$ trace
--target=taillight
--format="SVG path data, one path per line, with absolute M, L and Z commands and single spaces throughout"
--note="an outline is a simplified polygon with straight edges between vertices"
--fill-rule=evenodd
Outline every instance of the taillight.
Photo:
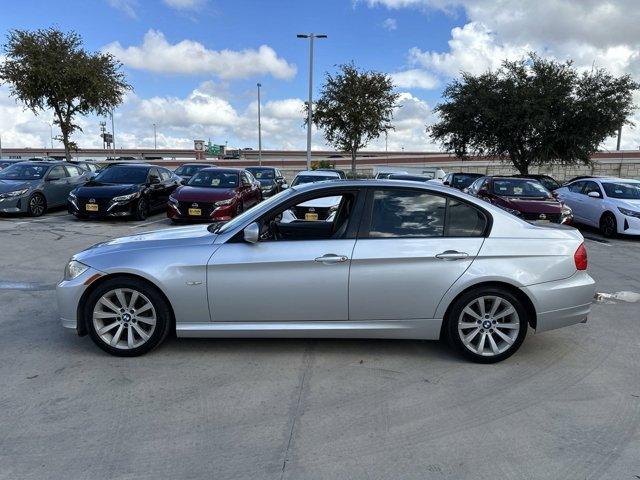
M 586 270 L 588 265 L 587 251 L 583 242 L 578 248 L 574 254 L 574 258 L 575 264 L 577 270 Z

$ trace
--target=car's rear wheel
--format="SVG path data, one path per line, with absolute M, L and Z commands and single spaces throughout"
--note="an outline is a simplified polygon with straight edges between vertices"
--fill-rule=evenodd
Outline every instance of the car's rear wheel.
M 27 207 L 29 216 L 38 217 L 42 215 L 46 212 L 47 206 L 45 197 L 39 193 L 35 193 L 29 198 Z
M 144 354 L 159 345 L 167 335 L 172 325 L 172 315 L 168 304 L 157 290 L 143 281 L 132 278 L 113 278 L 100 285 L 89 295 L 83 309 L 86 326 L 90 336 L 96 345 L 112 355 L 129 357 Z
M 611 212 L 607 212 L 602 215 L 599 226 L 601 233 L 606 237 L 611 238 L 616 236 L 617 232 L 617 221 L 615 216 Z
M 450 310 L 447 319 L 447 332 L 449 340 L 466 358 L 479 363 L 495 363 L 507 358 L 516 352 L 523 342 L 527 332 L 528 316 L 526 309 L 520 300 L 506 289 L 498 288 L 478 288 L 465 293 L 455 301 Z
M 146 199 L 144 198 L 140 198 L 136 206 L 135 214 L 134 215 L 136 220 L 144 220 L 148 217 L 149 213 L 149 207 Z

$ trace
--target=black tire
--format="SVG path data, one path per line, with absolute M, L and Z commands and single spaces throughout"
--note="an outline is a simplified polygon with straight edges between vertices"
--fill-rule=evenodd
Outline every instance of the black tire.
M 502 361 L 514 354 L 520 347 L 526 336 L 528 325 L 529 315 L 523 303 L 513 294 L 509 290 L 498 287 L 478 287 L 463 294 L 455 300 L 450 309 L 445 320 L 445 333 L 450 345 L 456 349 L 466 358 L 477 363 L 488 364 Z M 518 318 L 519 328 L 510 345 L 499 338 L 496 327 L 490 324 L 488 329 L 484 331 L 485 326 L 482 322 L 477 328 L 482 332 L 477 332 L 472 328 L 459 330 L 458 323 L 465 308 L 481 297 L 495 297 L 501 299 L 499 305 L 507 307 L 506 301 L 512 305 Z M 495 354 L 488 352 L 484 355 L 473 351 L 464 344 L 461 335 L 469 335 L 475 331 L 479 343 L 483 335 L 499 339 L 496 343 L 498 347 L 504 346 L 506 350 Z M 501 328 L 500 332 L 508 336 L 514 335 L 513 330 L 505 330 Z M 481 316 L 481 322 L 488 321 L 492 323 L 493 318 L 486 318 Z M 498 317 L 507 308 L 503 310 L 499 307 L 495 313 Z M 509 325 L 515 318 L 512 313 Z M 472 319 L 466 313 L 464 319 Z M 478 313 L 473 307 L 474 313 Z M 487 310 L 491 309 L 487 305 Z
M 87 298 L 82 308 L 82 318 L 85 323 L 86 329 L 94 343 L 100 348 L 111 355 L 123 357 L 132 357 L 142 355 L 157 347 L 166 337 L 173 328 L 174 322 L 171 310 L 164 298 L 156 288 L 144 281 L 129 277 L 114 277 L 99 285 Z M 116 289 L 128 289 L 137 291 L 146 297 L 151 303 L 155 311 L 156 321 L 155 328 L 147 341 L 139 346 L 128 349 L 119 348 L 109 345 L 100 337 L 93 320 L 93 310 L 101 297 Z
M 47 210 L 47 205 L 46 198 L 42 194 L 38 193 L 34 193 L 29 197 L 27 205 L 27 212 L 29 216 L 36 217 L 42 216 Z
M 602 216 L 599 223 L 600 231 L 602 235 L 608 238 L 614 238 L 617 234 L 617 221 L 615 216 L 610 212 L 605 212 Z
M 135 219 L 141 221 L 145 220 L 149 214 L 149 206 L 147 200 L 143 197 L 137 201 L 134 217 Z

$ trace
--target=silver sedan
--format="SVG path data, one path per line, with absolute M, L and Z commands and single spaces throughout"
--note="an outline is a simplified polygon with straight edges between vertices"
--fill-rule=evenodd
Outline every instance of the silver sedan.
M 436 184 L 394 181 L 320 182 L 290 188 L 223 224 L 170 229 L 121 238 L 94 246 L 73 256 L 57 289 L 62 325 L 90 337 L 101 349 L 118 356 L 140 355 L 159 345 L 169 332 L 175 331 L 178 337 L 271 337 L 447 339 L 459 352 L 473 361 L 489 363 L 506 359 L 520 347 L 529 328 L 541 332 L 586 321 L 594 291 L 594 281 L 587 273 L 587 256 L 581 234 L 573 228 L 556 225 L 528 223 L 500 209 L 461 192 Z M 321 218 L 303 204 L 334 196 L 340 199 L 328 218 Z

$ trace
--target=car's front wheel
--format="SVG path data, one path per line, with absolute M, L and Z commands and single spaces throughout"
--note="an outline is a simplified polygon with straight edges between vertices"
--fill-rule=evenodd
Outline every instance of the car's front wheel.
M 34 217 L 38 217 L 42 215 L 46 212 L 47 206 L 46 199 L 41 193 L 35 193 L 29 198 L 27 206 L 28 214 Z
M 134 215 L 135 219 L 141 221 L 145 220 L 149 214 L 149 206 L 145 198 L 140 198 L 137 203 Z
M 615 215 L 610 212 L 606 212 L 601 217 L 599 226 L 601 232 L 605 237 L 612 238 L 616 236 L 617 232 L 617 223 Z
M 89 335 L 97 346 L 112 355 L 129 357 L 144 354 L 159 345 L 165 338 L 173 324 L 171 310 L 163 297 L 156 289 L 145 282 L 134 278 L 122 277 L 107 280 L 96 288 L 88 297 L 83 308 L 84 318 Z
M 520 300 L 507 289 L 497 288 L 478 288 L 465 293 L 456 300 L 452 306 L 447 317 L 447 333 L 450 343 L 460 351 L 466 358 L 479 363 L 495 363 L 507 358 L 516 352 L 524 340 L 527 331 L 528 315 L 526 309 Z

